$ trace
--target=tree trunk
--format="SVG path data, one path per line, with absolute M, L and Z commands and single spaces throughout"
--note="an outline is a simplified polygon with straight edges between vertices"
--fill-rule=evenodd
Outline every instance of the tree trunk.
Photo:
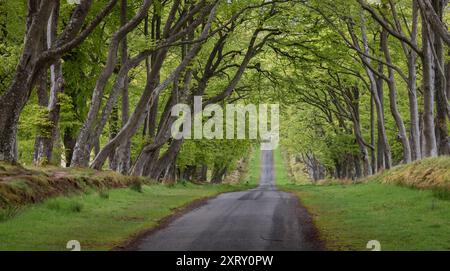
M 159 97 L 157 97 L 152 105 L 149 106 L 144 129 L 144 133 L 145 133 L 151 138 L 155 137 L 156 133 L 157 123 L 156 125 L 157 118 L 159 99 Z M 151 29 L 151 39 L 155 42 L 161 40 L 161 17 L 157 14 L 155 6 L 155 14 L 152 18 Z M 156 61 L 155 55 L 153 55 L 146 61 L 146 65 L 147 75 L 151 69 L 151 65 Z M 156 78 L 156 83 L 159 83 L 160 79 L 159 73 Z M 148 28 L 148 22 L 146 26 Z
M 101 104 L 104 93 L 104 91 L 109 79 L 113 73 L 117 60 L 117 55 L 120 43 L 127 34 L 137 27 L 140 22 L 144 19 L 152 2 L 151 0 L 144 0 L 139 10 L 133 18 L 116 32 L 113 35 L 109 46 L 108 55 L 106 63 L 96 83 L 93 93 L 87 117 L 80 131 L 77 141 L 72 160 L 73 166 L 87 167 L 89 163 L 90 154 L 93 146 L 93 142 L 97 140 L 99 136 L 96 127 L 96 123 L 98 119 L 98 114 L 101 108 Z M 124 78 L 119 78 L 123 82 Z M 108 153 L 107 158 L 110 153 Z
M 370 125 L 371 145 L 372 147 L 370 151 L 371 158 L 371 162 L 372 174 L 375 174 L 377 170 L 377 162 L 375 144 L 375 126 L 376 128 L 375 119 L 375 108 L 373 94 L 371 94 L 370 107 Z
M 207 182 L 207 178 L 208 166 L 206 164 L 202 164 L 197 170 L 196 177 L 196 181 L 201 182 Z
M 219 184 L 223 182 L 224 177 L 227 171 L 227 167 L 225 166 L 220 165 L 216 164 L 214 167 L 211 179 L 211 183 L 215 184 Z
M 438 33 L 433 33 L 434 41 L 434 51 L 435 57 L 434 68 L 435 78 L 436 100 L 436 136 L 438 151 L 439 155 L 450 155 L 450 147 L 447 122 L 447 117 L 449 116 L 448 107 L 447 91 L 446 86 L 447 82 L 450 78 L 446 78 L 444 55 L 444 49 L 442 39 Z M 433 0 L 433 6 L 437 15 L 438 15 L 440 22 L 443 18 L 443 10 L 444 8 L 442 0 Z M 430 27 L 429 30 L 434 29 Z
M 116 155 L 118 158 L 118 166 L 117 170 L 123 174 L 128 174 L 130 169 L 131 163 L 131 139 L 127 139 L 125 143 L 120 145 L 117 151 Z M 122 113 L 121 117 L 122 127 L 125 126 L 128 121 L 129 117 L 129 103 L 128 80 L 128 76 L 125 76 L 125 80 L 122 95 Z M 128 53 L 127 36 L 122 40 L 121 49 L 121 64 L 125 65 L 128 60 Z M 127 21 L 127 0 L 121 0 L 121 25 L 124 26 Z
M 424 126 L 423 130 L 424 136 L 424 144 L 423 157 L 433 157 L 437 156 L 437 146 L 435 133 L 434 112 L 434 102 L 435 90 L 433 82 L 434 82 L 434 74 L 432 48 L 433 39 L 431 31 L 430 32 L 428 28 L 427 23 L 423 23 L 422 28 L 422 35 L 423 53 L 422 57 L 423 69 L 423 87 L 424 110 L 423 114 Z M 422 22 L 426 22 L 426 18 L 422 18 Z
M 180 150 L 183 140 L 173 140 L 170 145 L 167 151 L 154 163 L 149 172 L 146 172 L 146 176 L 148 176 L 156 180 L 159 180 L 162 176 L 164 172 L 172 162 L 174 162 L 176 157 Z M 194 170 L 191 175 L 195 173 L 195 168 L 194 166 Z
M 37 92 L 38 101 L 38 105 L 43 108 L 44 108 L 48 107 L 49 97 L 48 99 L 47 86 L 47 75 L 48 77 L 47 71 L 44 71 L 42 76 L 41 77 L 38 85 L 36 90 Z M 45 130 L 45 127 L 40 128 L 38 123 L 38 132 L 35 140 L 34 151 L 33 163 L 36 165 L 40 164 L 39 163 L 39 158 L 42 154 L 41 151 L 41 147 L 44 143 L 46 137 L 42 134 L 45 132 L 40 130 Z
M 371 164 L 369 158 L 369 152 L 362 134 L 361 129 L 360 119 L 359 102 L 359 90 L 357 86 L 355 86 L 351 89 L 353 90 L 352 97 L 352 103 L 353 101 L 352 110 L 352 118 L 354 129 L 354 133 L 361 152 L 361 158 L 363 161 L 363 173 L 357 175 L 359 177 L 362 175 L 367 176 L 372 175 L 372 169 Z M 359 160 L 358 163 L 359 166 Z
M 112 110 L 109 120 L 109 136 L 110 140 L 114 138 L 117 134 L 119 130 L 118 118 L 118 109 L 117 105 L 115 105 Z M 116 153 L 111 153 L 108 158 L 109 162 L 109 169 L 115 171 L 117 170 L 117 158 Z
M 16 138 L 18 121 L 22 110 L 29 98 L 32 89 L 36 81 L 43 70 L 47 69 L 49 65 L 57 61 L 65 53 L 80 45 L 92 32 L 96 27 L 111 11 L 115 3 L 114 0 L 110 1 L 104 9 L 99 13 L 88 27 L 79 33 L 83 26 L 87 15 L 92 5 L 92 0 L 86 0 L 77 5 L 72 14 L 69 21 L 66 23 L 66 27 L 55 43 L 54 47 L 44 52 L 39 51 L 38 48 L 45 28 L 54 5 L 57 1 L 42 0 L 40 1 L 28 1 L 29 13 L 27 19 L 27 30 L 25 35 L 22 53 L 12 81 L 9 87 L 0 98 L 0 144 L 0 161 L 17 162 L 17 143 Z
M 28 29 L 25 38 L 22 54 L 13 79 L 9 87 L 0 98 L 0 130 L 0 161 L 17 162 L 17 137 L 16 139 L 19 117 L 21 112 L 27 101 L 34 84 L 30 78 L 31 75 L 35 75 L 34 70 L 35 69 L 34 62 L 41 52 L 42 42 L 44 34 L 44 30 L 51 11 L 52 5 L 49 1 L 42 1 L 37 10 L 30 9 L 30 12 L 35 12 L 28 15 Z
M 182 179 L 185 181 L 193 181 L 194 176 L 196 172 L 196 166 L 192 165 L 188 165 L 184 170 L 182 175 Z
M 386 168 L 386 163 L 385 146 L 383 142 L 382 132 L 380 123 L 384 122 L 384 117 L 379 114 L 377 109 L 377 166 L 377 171 L 380 171 Z M 372 92 L 372 96 L 374 100 L 374 105 L 376 109 L 378 107 L 375 103 L 376 96 L 378 96 L 378 98 L 381 104 L 382 111 L 384 112 L 384 98 L 383 79 L 381 78 L 377 78 L 376 87 L 377 85 L 377 91 L 374 95 Z M 382 63 L 379 63 L 378 70 L 378 71 L 381 75 L 383 72 L 383 67 L 384 67 Z
M 65 155 L 66 167 L 68 167 L 70 166 L 74 148 L 75 146 L 76 140 L 76 136 L 75 138 L 74 133 L 70 128 L 66 128 L 65 132 L 64 130 L 63 141 L 65 151 Z
M 378 170 L 381 170 L 385 168 L 388 169 L 392 166 L 392 160 L 390 147 L 387 136 L 385 125 L 384 108 L 382 100 L 382 96 L 377 96 L 383 93 L 379 90 L 377 86 L 377 81 L 374 74 L 370 69 L 366 67 L 366 72 L 370 80 L 371 93 L 373 93 L 377 115 L 377 121 L 379 141 L 381 146 L 380 150 L 383 150 L 382 156 L 383 158 L 378 157 L 379 165 L 383 166 Z M 384 161 L 383 165 L 381 163 Z
M 401 115 L 398 109 L 397 102 L 397 93 L 395 81 L 395 76 L 393 68 L 389 65 L 392 65 L 392 61 L 389 48 L 388 41 L 388 32 L 385 30 L 383 30 L 381 36 L 381 45 L 388 67 L 388 78 L 387 82 L 389 90 L 389 94 L 390 106 L 391 113 L 394 118 L 399 134 L 398 136 L 402 144 L 403 150 L 403 163 L 407 164 L 411 162 L 411 150 L 409 140 L 403 120 Z
M 421 149 L 420 132 L 420 120 L 418 108 L 417 91 L 417 70 L 416 66 L 417 58 L 417 52 L 410 48 L 408 49 L 407 45 L 403 41 L 402 44 L 407 59 L 408 67 L 408 91 L 411 132 L 410 130 L 411 138 L 411 156 L 412 160 L 420 160 L 422 157 Z M 413 0 L 413 11 L 411 39 L 412 44 L 416 46 L 417 44 L 418 22 L 418 8 L 416 0 Z
M 59 96 L 64 90 L 64 81 L 62 73 L 62 64 L 59 58 L 50 68 L 51 87 L 48 105 L 48 110 L 47 121 L 49 125 L 42 136 L 42 140 L 38 146 L 35 164 L 39 164 L 52 163 L 52 161 L 54 143 L 59 140 L 58 128 L 60 111 Z M 47 24 L 47 29 L 46 48 L 51 48 L 55 43 L 57 35 L 57 27 L 59 16 L 59 5 L 57 2 L 53 8 Z
M 385 168 L 389 169 L 392 165 L 392 159 L 390 146 L 388 140 L 385 126 L 384 109 L 382 97 L 379 96 L 379 83 L 371 66 L 371 60 L 366 56 L 360 54 L 360 57 L 364 65 L 365 71 L 369 78 L 370 84 L 370 90 L 373 95 L 377 114 L 377 123 L 382 145 L 383 145 L 384 155 Z M 365 54 L 368 55 L 370 54 L 369 46 L 367 38 L 365 19 L 363 12 L 361 10 L 361 25 L 360 25 L 363 44 Z M 354 43 L 360 44 L 359 43 L 353 35 Z
M 104 163 L 110 152 L 114 151 L 122 142 L 130 138 L 136 133 L 137 129 L 145 118 L 145 113 L 149 103 L 154 103 L 156 97 L 159 96 L 162 90 L 166 89 L 169 84 L 171 84 L 190 63 L 193 58 L 197 55 L 203 43 L 200 42 L 193 45 L 191 49 L 183 60 L 171 74 L 161 83 L 156 87 L 153 81 L 148 82 L 141 97 L 136 106 L 135 110 L 127 123 L 113 140 L 110 141 L 100 152 L 96 157 L 91 167 L 96 169 L 100 169 Z M 215 12 L 211 12 L 209 16 L 208 21 L 204 26 L 201 34 L 199 38 L 203 39 L 208 35 Z M 154 64 L 160 66 L 168 49 L 164 49 L 158 52 L 160 61 Z M 159 68 L 151 71 L 151 73 L 158 72 Z

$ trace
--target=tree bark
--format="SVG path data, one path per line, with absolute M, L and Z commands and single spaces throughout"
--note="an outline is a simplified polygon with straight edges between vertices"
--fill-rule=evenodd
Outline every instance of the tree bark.
M 385 125 L 384 110 L 381 98 L 379 95 L 377 80 L 371 66 L 371 61 L 366 55 L 370 55 L 369 48 L 366 30 L 365 19 L 363 13 L 361 12 L 361 26 L 362 39 L 364 48 L 363 52 L 366 54 L 364 55 L 359 54 L 362 61 L 370 82 L 370 90 L 373 95 L 375 103 L 377 114 L 377 122 L 381 140 L 384 150 L 385 168 L 389 169 L 392 165 L 392 158 L 391 151 L 387 136 Z M 352 36 L 353 41 L 355 45 L 359 43 L 350 28 Z
M 117 134 L 119 130 L 119 125 L 118 121 L 119 121 L 118 113 L 118 109 L 117 105 L 115 105 L 112 110 L 109 120 L 109 136 L 110 140 L 114 138 Z M 117 170 L 117 158 L 116 153 L 111 153 L 108 158 L 109 165 L 109 169 L 115 171 Z
M 123 174 L 128 174 L 131 164 L 131 139 L 127 139 L 125 143 L 121 144 L 118 149 L 116 155 L 118 158 L 118 171 Z M 122 127 L 125 126 L 128 121 L 129 117 L 129 104 L 128 81 L 128 76 L 125 76 L 125 80 L 122 95 L 122 111 L 121 119 Z M 125 65 L 128 60 L 128 51 L 127 36 L 122 40 L 121 49 L 121 64 Z M 121 25 L 124 26 L 127 21 L 127 0 L 121 0 Z
M 63 141 L 63 143 L 65 151 L 65 157 L 66 167 L 68 167 L 70 166 L 74 148 L 75 147 L 76 139 L 74 133 L 71 128 L 66 128 L 66 130 L 64 130 Z
M 358 172 L 358 179 L 363 174 L 363 176 L 367 176 L 372 175 L 372 169 L 371 164 L 369 158 L 369 154 L 367 146 L 362 134 L 361 129 L 360 119 L 359 102 L 359 90 L 357 86 L 352 87 L 352 96 L 353 100 L 352 111 L 352 115 L 354 127 L 354 133 L 362 155 L 357 157 L 358 160 L 363 159 L 363 172 L 360 169 Z M 359 167 L 359 160 L 358 165 Z
M 370 105 L 370 128 L 371 142 L 371 146 L 374 147 L 370 150 L 371 160 L 372 173 L 375 174 L 377 170 L 377 162 L 375 146 L 375 131 L 376 127 L 375 120 L 375 108 L 373 94 L 371 94 Z
M 377 166 L 377 170 L 380 171 L 386 168 L 386 162 L 385 147 L 382 134 L 381 126 L 384 121 L 384 116 L 379 114 L 377 109 Z M 378 77 L 376 83 L 377 88 L 377 92 L 372 94 L 374 101 L 374 105 L 376 109 L 377 107 L 375 100 L 377 95 L 381 105 L 382 111 L 384 113 L 384 96 L 383 79 L 380 77 Z M 384 68 L 383 64 L 379 62 L 378 71 L 379 73 L 383 74 Z
M 388 71 L 388 78 L 387 82 L 389 90 L 390 109 L 393 116 L 398 129 L 399 134 L 399 138 L 402 144 L 403 150 L 403 163 L 411 163 L 411 150 L 409 140 L 403 120 L 401 115 L 398 109 L 397 102 L 397 92 L 396 88 L 394 71 L 390 65 L 392 65 L 392 61 L 389 48 L 388 41 L 388 34 L 386 30 L 383 30 L 381 36 L 381 46 L 386 60 Z
M 225 175 L 227 171 L 227 167 L 222 165 L 216 164 L 213 169 L 213 171 L 211 179 L 211 183 L 214 184 L 218 184 L 222 183 Z
M 92 0 L 84 0 L 75 8 L 69 21 L 67 22 L 66 27 L 56 41 L 55 46 L 43 52 L 39 52 L 37 49 L 39 42 L 42 38 L 43 30 L 47 24 L 52 8 L 56 1 L 44 0 L 39 1 L 27 1 L 30 4 L 29 11 L 34 13 L 27 18 L 27 30 L 25 35 L 22 53 L 12 81 L 5 93 L 0 98 L 0 128 L 0 161 L 17 162 L 17 142 L 16 137 L 18 120 L 22 110 L 29 98 L 32 89 L 39 75 L 50 65 L 57 61 L 65 53 L 80 45 L 92 32 L 96 27 L 111 11 L 117 0 L 111 0 L 106 6 L 94 19 L 87 27 L 81 30 L 92 3 Z M 39 7 L 36 9 L 30 6 L 39 3 Z
M 50 0 L 42 0 L 37 10 L 30 9 L 30 12 L 34 12 L 32 17 L 28 16 L 28 30 L 26 34 L 22 53 L 13 79 L 9 87 L 6 91 L 0 98 L 0 129 L 0 161 L 17 162 L 17 141 L 16 137 L 18 122 L 20 114 L 28 99 L 30 93 L 34 84 L 29 80 L 29 76 L 33 73 L 34 67 L 33 63 L 38 56 L 42 51 L 42 42 L 45 31 L 45 27 L 51 12 L 52 4 Z
M 152 163 L 152 165 L 145 174 L 145 176 L 149 176 L 151 178 L 155 180 L 160 180 L 160 178 L 164 176 L 166 172 L 164 172 L 175 160 L 175 158 L 178 153 L 179 152 L 183 142 L 182 138 L 181 140 L 173 140 L 170 145 L 167 151 L 158 159 L 156 163 Z M 190 175 L 188 180 L 190 181 L 192 179 L 190 178 L 195 172 L 195 168 L 194 166 L 194 171 Z
M 423 114 L 424 126 L 423 130 L 424 136 L 424 148 L 422 156 L 425 157 L 434 157 L 438 155 L 437 148 L 436 137 L 435 133 L 434 110 L 435 89 L 434 84 L 434 79 L 433 56 L 432 51 L 433 37 L 426 22 L 426 18 L 422 17 L 422 21 L 426 23 L 422 23 L 422 40 L 423 52 L 422 56 L 423 70 L 423 88 L 424 110 Z
M 206 164 L 202 164 L 198 167 L 196 175 L 196 181 L 201 182 L 207 182 L 207 178 L 208 166 Z
M 42 139 L 38 145 L 37 151 L 35 159 L 35 164 L 41 164 L 52 163 L 53 149 L 55 142 L 59 140 L 59 134 L 58 129 L 60 109 L 59 100 L 59 96 L 64 90 L 64 81 L 62 73 L 62 64 L 59 58 L 54 64 L 50 66 L 50 72 L 51 84 L 50 95 L 48 103 L 48 108 L 47 122 L 51 125 L 45 128 L 44 135 L 41 135 Z M 46 37 L 46 48 L 51 48 L 56 42 L 58 22 L 59 18 L 59 3 L 55 3 L 53 7 L 47 24 Z
M 411 147 L 411 156 L 412 160 L 419 160 L 422 158 L 421 151 L 420 130 L 419 126 L 420 120 L 418 107 L 417 90 L 417 70 L 416 65 L 417 59 L 417 55 L 416 51 L 408 47 L 406 43 L 402 41 L 402 46 L 405 56 L 407 60 L 408 68 L 408 94 L 409 102 L 410 124 L 410 131 L 411 139 L 410 143 Z M 413 45 L 417 47 L 418 21 L 418 11 L 417 0 L 413 0 L 412 9 L 412 19 L 411 42 Z M 397 29 L 401 29 L 401 25 L 398 25 Z
M 433 34 L 434 40 L 433 48 L 434 60 L 435 87 L 436 91 L 436 130 L 435 128 L 438 152 L 439 155 L 450 155 L 450 147 L 448 131 L 447 120 L 449 113 L 449 103 L 447 95 L 447 82 L 450 78 L 446 78 L 444 55 L 444 49 L 441 36 L 435 30 Z M 444 3 L 440 0 L 433 0 L 433 7 L 440 21 L 443 20 Z M 436 28 L 428 28 L 432 30 Z
M 96 157 L 91 167 L 96 169 L 100 169 L 105 161 L 110 152 L 115 151 L 118 145 L 135 134 L 139 126 L 145 118 L 146 109 L 149 103 L 154 103 L 156 97 L 160 95 L 161 91 L 167 88 L 168 85 L 174 81 L 184 69 L 188 66 L 191 61 L 197 54 L 202 46 L 203 42 L 198 42 L 193 45 L 191 49 L 183 60 L 173 72 L 161 83 L 155 88 L 154 82 L 147 82 L 147 85 L 134 111 L 129 120 L 116 137 L 105 146 Z M 209 32 L 215 13 L 216 4 L 213 6 L 207 22 L 203 28 L 200 39 L 205 39 Z M 162 55 L 162 60 L 167 50 L 163 50 L 158 53 Z M 152 72 L 157 72 L 158 70 Z
M 114 70 L 117 60 L 117 55 L 120 43 L 127 34 L 137 27 L 140 22 L 144 19 L 152 2 L 151 0 L 144 0 L 139 10 L 133 18 L 116 32 L 113 35 L 109 47 L 108 55 L 105 66 L 97 80 L 92 97 L 87 117 L 80 131 L 75 148 L 72 161 L 73 166 L 88 167 L 90 154 L 93 146 L 93 142 L 98 139 L 93 135 L 99 111 L 100 111 L 101 103 L 106 85 Z

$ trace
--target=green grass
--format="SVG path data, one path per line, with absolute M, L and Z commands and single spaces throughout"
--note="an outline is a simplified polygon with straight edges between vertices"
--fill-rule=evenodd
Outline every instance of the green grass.
M 277 180 L 281 189 L 296 193 L 303 204 L 311 214 L 322 238 L 330 250 L 367 250 L 366 245 L 369 240 L 378 240 L 381 244 L 381 250 L 450 250 L 450 193 L 448 188 L 450 168 L 450 159 L 445 157 L 421 160 L 409 165 L 402 165 L 376 175 L 359 184 L 301 185 L 289 184 L 284 170 L 280 152 L 275 152 L 275 164 L 277 168 Z M 418 187 L 431 189 L 417 189 Z
M 437 199 L 431 190 L 420 190 L 393 185 L 374 183 L 364 183 L 366 184 L 318 186 L 310 185 L 300 186 L 290 185 L 283 188 L 295 192 L 313 216 L 315 222 L 329 249 L 336 250 L 366 250 L 366 245 L 369 240 L 377 240 L 381 242 L 382 250 L 450 250 L 450 201 Z
M 12 216 L 8 213 L 3 214 L 4 219 L 0 223 L 0 250 L 66 250 L 66 243 L 70 240 L 80 240 L 82 250 L 107 250 L 119 245 L 129 237 L 142 231 L 156 226 L 159 220 L 173 213 L 174 209 L 179 208 L 197 199 L 215 195 L 219 193 L 249 188 L 248 185 L 197 185 L 189 184 L 183 185 L 179 184 L 171 187 L 160 185 L 142 185 L 140 189 L 123 188 L 86 194 L 70 197 L 60 197 L 49 199 L 39 204 L 31 205 L 21 210 Z
M 275 175 L 276 185 L 283 185 L 292 184 L 292 182 L 288 175 L 286 168 L 285 162 L 282 156 L 282 152 L 281 152 L 280 148 L 278 148 L 274 150 L 274 165 Z
M 258 185 L 259 184 L 260 174 L 261 151 L 259 146 L 254 146 L 249 163 L 249 169 L 247 174 L 248 174 L 244 181 L 248 184 L 254 186 Z

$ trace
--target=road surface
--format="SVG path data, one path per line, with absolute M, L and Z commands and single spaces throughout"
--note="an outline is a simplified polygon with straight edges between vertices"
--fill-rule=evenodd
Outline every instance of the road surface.
M 316 237 L 315 230 L 307 213 L 304 208 L 300 206 L 296 197 L 288 193 L 278 191 L 275 186 L 272 151 L 262 151 L 260 183 L 259 188 L 241 192 L 226 193 L 210 200 L 204 205 L 187 213 L 170 223 L 167 227 L 143 237 L 135 243 L 134 248 L 138 250 L 187 251 L 207 250 L 236 251 L 243 250 L 247 251 L 274 250 L 321 250 L 322 246 Z

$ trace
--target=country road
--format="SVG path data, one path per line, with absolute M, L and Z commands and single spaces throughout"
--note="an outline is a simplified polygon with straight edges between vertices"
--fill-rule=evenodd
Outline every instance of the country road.
M 259 187 L 248 191 L 227 193 L 210 200 L 204 205 L 183 215 L 164 228 L 140 239 L 133 248 L 137 250 L 167 250 L 185 251 L 208 250 L 223 250 L 227 251 L 246 250 L 319 250 L 323 249 L 321 242 L 317 240 L 315 230 L 305 209 L 301 207 L 296 197 L 288 193 L 277 190 L 275 183 L 272 151 L 263 151 L 261 159 L 261 174 Z

